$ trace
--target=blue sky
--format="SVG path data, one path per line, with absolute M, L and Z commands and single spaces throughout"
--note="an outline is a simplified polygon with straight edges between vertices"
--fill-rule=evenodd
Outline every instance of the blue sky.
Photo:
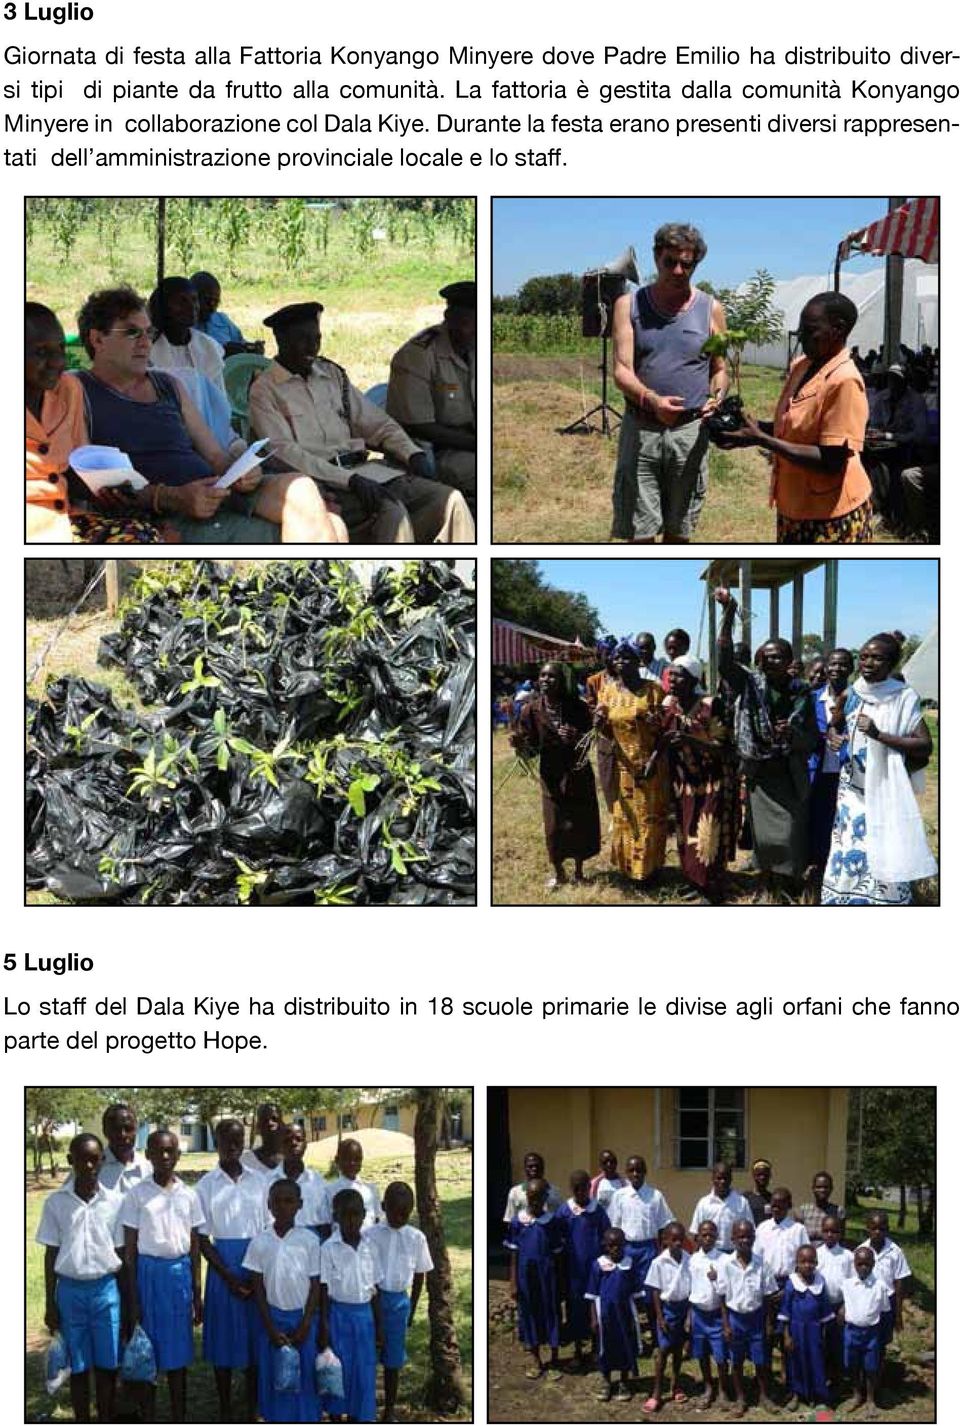
M 701 558 L 686 560 L 640 558 L 600 560 L 541 560 L 538 564 L 548 583 L 564 590 L 584 593 L 599 611 L 607 632 L 632 635 L 642 630 L 654 631 L 660 652 L 664 635 L 673 627 L 687 628 L 696 653 L 705 584 L 699 577 L 707 562 Z M 839 560 L 838 643 L 856 648 L 878 631 L 898 628 L 907 633 L 926 634 L 936 618 L 938 605 L 937 561 L 871 558 Z M 804 590 L 804 632 L 819 632 L 822 627 L 824 575 L 822 567 L 806 576 Z M 745 635 L 754 645 L 768 633 L 769 593 L 754 591 L 752 634 Z M 789 638 L 792 619 L 792 593 L 788 586 L 780 592 L 780 632 Z M 705 656 L 707 622 L 704 614 L 701 652 Z
M 831 280 L 837 244 L 846 234 L 875 220 L 887 211 L 887 198 L 587 198 L 500 198 L 494 200 L 493 255 L 493 293 L 500 295 L 512 294 L 530 276 L 571 271 L 575 273 L 609 262 L 631 243 L 636 249 L 642 275 L 652 273 L 652 236 L 659 224 L 669 221 L 689 222 L 702 229 L 709 251 L 697 274 L 718 287 L 733 287 L 750 277 L 758 267 L 767 267 L 778 280 L 819 273 Z M 844 269 L 856 274 L 877 265 L 880 260 L 860 257 L 849 260 Z

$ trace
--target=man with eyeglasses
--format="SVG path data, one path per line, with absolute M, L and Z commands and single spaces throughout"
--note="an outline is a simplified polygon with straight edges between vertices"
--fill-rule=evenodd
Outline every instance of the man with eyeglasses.
M 664 224 L 654 236 L 655 282 L 618 297 L 614 309 L 614 378 L 626 401 L 615 480 L 613 536 L 635 543 L 653 543 L 659 534 L 665 543 L 687 543 L 693 538 L 706 493 L 709 437 L 703 421 L 724 398 L 729 380 L 723 356 L 703 356 L 701 348 L 710 335 L 727 330 L 723 307 L 716 299 L 692 286 L 692 274 L 708 250 L 698 229 L 684 224 Z
M 231 458 L 208 429 L 185 388 L 173 373 L 149 368 L 155 331 L 142 298 L 129 287 L 93 292 L 78 315 L 78 332 L 91 361 L 91 370 L 73 374 L 83 386 L 87 435 L 92 444 L 118 447 L 128 455 L 135 469 L 150 482 L 145 489 L 125 495 L 111 490 L 97 502 L 119 508 L 147 510 L 170 526 L 178 543 L 346 543 L 347 529 L 309 476 L 289 469 L 268 473 L 259 465 L 227 489 L 217 488 L 217 480 L 231 464 Z

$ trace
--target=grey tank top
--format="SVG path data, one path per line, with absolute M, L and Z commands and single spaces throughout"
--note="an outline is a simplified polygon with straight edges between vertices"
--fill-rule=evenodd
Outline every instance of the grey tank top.
M 634 372 L 642 383 L 661 396 L 680 396 L 687 410 L 701 407 L 709 397 L 709 357 L 701 355 L 701 347 L 710 334 L 710 321 L 713 298 L 707 293 L 697 290 L 690 307 L 671 318 L 660 313 L 650 301 L 648 287 L 634 290 L 631 300 L 631 318 L 634 334 Z

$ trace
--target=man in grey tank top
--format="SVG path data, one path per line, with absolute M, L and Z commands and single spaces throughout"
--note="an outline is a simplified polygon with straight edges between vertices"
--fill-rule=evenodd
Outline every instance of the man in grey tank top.
M 652 284 L 619 297 L 614 306 L 614 380 L 625 396 L 626 410 L 621 432 L 613 499 L 614 509 L 613 536 L 637 543 L 652 543 L 661 532 L 664 543 L 682 543 L 692 540 L 706 494 L 709 441 L 703 420 L 725 396 L 728 380 L 725 359 L 701 355 L 702 344 L 711 334 L 727 329 L 723 307 L 716 299 L 692 286 L 692 274 L 708 249 L 698 229 L 684 224 L 664 224 L 654 235 L 654 254 L 657 276 Z

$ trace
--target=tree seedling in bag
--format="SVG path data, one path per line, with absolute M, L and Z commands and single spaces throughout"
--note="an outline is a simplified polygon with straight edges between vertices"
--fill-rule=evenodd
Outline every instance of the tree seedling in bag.
M 318 1395 L 322 1396 L 326 1395 L 338 1397 L 343 1397 L 344 1389 L 342 1365 L 340 1360 L 329 1347 L 317 1355 L 315 1363 L 316 1384 Z
M 301 1388 L 301 1368 L 299 1352 L 288 1342 L 273 1351 L 273 1389 L 279 1394 L 297 1394 Z
M 156 1358 L 153 1346 L 142 1326 L 138 1325 L 134 1330 L 123 1352 L 120 1369 L 121 1380 L 155 1385 L 157 1378 L 157 1369 Z

